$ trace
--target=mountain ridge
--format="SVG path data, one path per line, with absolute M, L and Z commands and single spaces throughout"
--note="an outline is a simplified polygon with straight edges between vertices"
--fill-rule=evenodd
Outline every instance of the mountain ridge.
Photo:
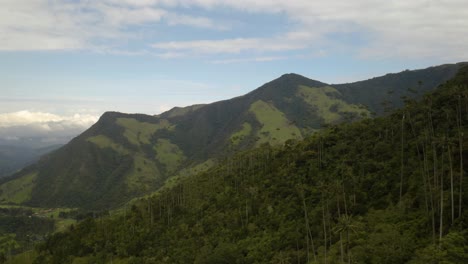
M 344 96 L 348 98 L 350 103 L 361 104 L 369 106 L 371 110 L 379 114 L 383 114 L 385 110 L 381 103 L 385 101 L 389 97 L 399 98 L 403 96 L 415 96 L 415 94 L 408 94 L 408 89 L 416 90 L 421 95 L 431 90 L 447 81 L 457 73 L 460 68 L 468 64 L 468 62 L 460 62 L 455 64 L 444 64 L 437 66 L 432 66 L 424 69 L 406 70 L 396 73 L 389 73 L 382 76 L 371 78 L 366 80 L 342 84 L 333 84 Z M 396 103 L 391 107 L 395 108 L 403 107 L 403 100 L 397 100 Z M 410 87 L 405 86 L 406 79 L 411 79 L 415 80 Z M 369 100 L 369 92 L 375 100 Z M 363 88 L 362 84 L 366 82 L 368 83 Z M 374 88 L 379 87 L 380 92 Z M 381 85 L 386 82 L 388 85 Z
M 20 170 L 26 166 L 40 159 L 41 156 L 61 147 L 64 144 L 58 144 L 49 146 L 37 148 L 29 148 L 24 146 L 8 145 L 0 145 L 0 178 L 7 177 Z
M 100 263 L 359 263 L 402 263 L 415 264 L 438 263 L 466 263 L 468 259 L 468 248 L 466 243 L 468 228 L 467 192 L 468 182 L 462 180 L 467 176 L 468 150 L 468 67 L 464 67 L 457 76 L 419 100 L 408 99 L 404 108 L 396 109 L 386 116 L 333 125 L 300 141 L 289 141 L 281 146 L 264 145 L 234 155 L 205 172 L 188 177 L 153 195 L 135 201 L 132 205 L 104 217 L 88 218 L 67 231 L 53 235 L 36 248 L 38 256 L 35 263 L 93 262 Z
M 0 203 L 11 203 L 9 196 L 1 193 L 2 189 L 6 182 L 10 181 L 9 187 L 16 186 L 17 192 L 11 191 L 24 205 L 54 207 L 60 206 L 99 209 L 118 206 L 132 198 L 157 190 L 169 177 L 188 175 L 205 170 L 216 163 L 216 159 L 227 157 L 240 150 L 247 149 L 266 143 L 274 145 L 282 144 L 291 139 L 298 140 L 309 134 L 319 130 L 323 125 L 355 120 L 370 115 L 370 111 L 379 111 L 376 107 L 368 109 L 348 101 L 377 101 L 366 98 L 347 98 L 346 94 L 361 89 L 355 84 L 336 87 L 295 74 L 285 74 L 244 95 L 230 99 L 209 104 L 172 109 L 157 116 L 111 112 L 104 113 L 96 124 L 60 149 L 45 157 L 39 162 L 14 175 L 0 186 Z M 441 84 L 450 78 L 461 65 L 454 64 L 449 66 L 430 68 L 421 71 L 427 75 L 435 71 L 434 83 Z M 404 83 L 403 87 L 395 87 L 395 95 L 405 94 L 406 90 L 418 84 L 418 75 L 402 73 L 405 78 L 400 81 L 394 81 L 399 75 L 390 76 L 394 83 Z M 394 105 L 401 103 L 402 99 L 394 96 Z M 375 98 L 381 98 L 380 94 L 374 94 Z M 370 87 L 376 91 L 379 87 Z M 381 80 L 388 80 L 384 75 Z

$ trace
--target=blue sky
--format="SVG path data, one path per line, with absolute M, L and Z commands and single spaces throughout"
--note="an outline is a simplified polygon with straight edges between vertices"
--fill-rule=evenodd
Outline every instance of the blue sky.
M 414 0 L 410 1 L 356 0 L 352 1 L 270 0 L 94 0 L 3 0 L 0 14 L 0 137 L 7 137 L 14 127 L 24 128 L 33 124 L 47 124 L 42 132 L 48 133 L 60 123 L 63 130 L 67 130 L 66 124 L 86 128 L 105 111 L 156 114 L 176 106 L 206 103 L 242 95 L 283 74 L 293 72 L 328 83 L 338 83 L 356 81 L 388 73 L 468 60 L 468 2 L 463 0 Z M 8 132 L 2 132 L 2 128 L 9 128 Z

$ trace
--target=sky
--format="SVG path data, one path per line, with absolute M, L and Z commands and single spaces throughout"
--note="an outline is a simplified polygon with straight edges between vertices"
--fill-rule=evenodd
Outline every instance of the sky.
M 13 141 L 23 137 L 54 137 L 59 134 L 71 137 L 88 128 L 107 110 L 132 113 L 158 114 L 173 107 L 212 102 L 242 95 L 286 73 L 297 73 L 322 82 L 337 83 L 357 81 L 394 72 L 468 60 L 468 0 L 287 0 L 13 0 L 0 0 L 0 139 Z

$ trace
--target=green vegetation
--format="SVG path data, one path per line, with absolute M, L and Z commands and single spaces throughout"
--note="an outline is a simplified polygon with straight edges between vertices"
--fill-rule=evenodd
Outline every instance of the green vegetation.
M 233 146 L 237 146 L 241 142 L 248 136 L 250 135 L 252 131 L 252 126 L 250 125 L 251 124 L 246 122 L 242 124 L 242 129 L 234 133 L 230 138 L 231 141 Z
M 208 160 L 189 168 L 188 171 L 188 175 L 193 175 L 201 173 L 206 171 L 212 167 L 216 164 L 214 160 L 212 159 L 208 159 Z M 181 172 L 187 174 L 187 170 L 185 170 Z
M 34 183 L 38 173 L 31 173 L 21 177 L 15 179 L 4 184 L 0 186 L 0 202 L 5 203 L 21 204 L 22 203 L 29 200 L 31 197 L 31 193 L 34 186 Z
M 8 260 L 10 261 L 5 263 L 9 264 L 24 264 L 33 263 L 34 259 L 37 257 L 37 253 L 33 250 L 30 250 L 14 256 L 12 256 L 11 260 Z
M 216 163 L 213 159 L 209 159 L 199 164 L 180 170 L 178 174 L 171 177 L 166 180 L 164 184 L 159 190 L 154 193 L 153 194 L 153 195 L 159 193 L 164 190 L 173 188 L 175 185 L 179 184 L 182 179 L 204 172 L 208 170 L 216 164 Z
M 339 91 L 334 88 L 329 86 L 317 88 L 313 88 L 305 86 L 300 86 L 298 90 L 298 95 L 302 98 L 309 104 L 316 107 L 318 114 L 323 118 L 326 123 L 331 124 L 338 123 L 336 122 L 340 121 L 347 115 L 355 116 L 359 118 L 363 116 L 367 116 L 370 114 L 368 110 L 360 108 L 358 106 L 350 104 L 340 99 L 341 95 Z
M 138 146 L 142 144 L 150 144 L 150 139 L 152 135 L 158 130 L 162 129 L 166 129 L 170 130 L 174 128 L 167 120 L 163 119 L 159 120 L 158 124 L 147 123 L 145 122 L 141 122 L 133 118 L 117 118 L 116 123 L 121 126 L 125 128 L 124 136 L 128 139 L 129 142 L 133 144 Z
M 342 84 L 337 84 L 331 85 L 335 88 L 342 94 L 342 99 L 351 104 L 364 105 L 373 113 L 382 114 L 387 110 L 393 109 L 397 109 L 403 106 L 405 98 L 418 98 L 422 95 L 432 90 L 452 78 L 465 63 L 460 63 L 456 64 L 450 64 L 442 65 L 421 70 L 416 70 L 412 71 L 406 70 L 400 73 L 388 74 L 380 77 L 376 77 L 368 80 Z
M 186 158 L 183 152 L 177 145 L 173 144 L 167 139 L 159 139 L 154 147 L 156 154 L 157 160 L 164 165 L 168 174 L 175 172 L 182 162 L 184 162 Z
M 36 253 L 31 251 L 35 243 L 39 241 L 43 241 L 46 235 L 52 232 L 54 227 L 54 220 L 48 217 L 40 216 L 30 208 L 25 208 L 17 206 L 2 206 L 0 209 L 0 263 L 32 263 L 29 261 L 25 261 L 28 256 Z M 30 251 L 29 254 L 25 253 L 15 256 L 16 253 Z M 32 261 L 35 256 L 31 256 Z
M 236 146 L 252 133 L 252 126 L 248 123 L 247 122 L 242 124 L 242 129 L 233 134 L 232 135 L 230 139 L 233 146 Z
M 123 146 L 116 143 L 111 139 L 103 135 L 97 135 L 99 136 L 94 136 L 87 139 L 87 141 L 88 141 L 97 145 L 98 147 L 103 148 L 109 148 L 120 154 L 124 155 L 129 154 L 129 151 L 124 147 Z
M 27 207 L 21 206 L 23 207 L 15 207 L 23 210 L 29 210 L 33 212 L 32 216 L 37 217 L 44 219 L 49 219 L 53 220 L 54 224 L 54 228 L 48 231 L 57 232 L 62 232 L 68 229 L 69 227 L 77 222 L 77 220 L 69 217 L 71 215 L 75 215 L 78 210 L 70 208 L 41 208 Z M 33 236 L 33 233 L 29 234 Z
M 69 229 L 69 227 L 77 223 L 77 220 L 73 219 L 63 219 L 59 218 L 55 220 L 55 232 L 63 232 Z
M 264 144 L 258 148 L 238 153 L 203 173 L 183 178 L 173 186 L 135 203 L 128 212 L 110 217 L 86 219 L 67 232 L 55 234 L 37 247 L 38 255 L 34 263 L 73 263 L 73 259 L 86 260 L 96 263 L 108 263 L 115 259 L 125 260 L 129 263 L 367 263 L 468 263 L 468 183 L 466 179 L 468 158 L 468 66 L 457 77 L 420 101 L 408 100 L 406 107 L 385 117 L 332 126 L 301 141 L 289 140 L 283 145 L 274 147 Z
M 12 251 L 18 248 L 19 248 L 19 244 L 17 243 L 15 239 L 16 235 L 14 234 L 1 234 L 0 237 L 0 263 L 4 263 L 6 261 L 11 259 L 12 255 Z
M 27 147 L 20 146 L 16 146 L 0 145 L 0 178 L 8 176 L 20 170 L 29 164 L 37 160 L 42 156 L 60 147 L 62 145 L 54 145 L 46 147 L 40 148 L 35 148 L 34 143 L 32 145 Z
M 370 107 L 370 111 L 376 111 L 375 104 L 380 105 L 384 99 L 397 106 L 401 96 L 411 87 L 418 91 L 432 89 L 452 76 L 461 65 L 447 65 L 418 71 L 410 71 L 356 83 L 332 86 L 294 74 L 287 74 L 262 86 L 246 95 L 215 103 L 174 109 L 156 116 L 110 112 L 105 113 L 96 124 L 68 144 L 44 157 L 38 162 L 7 178 L 0 179 L 0 187 L 13 180 L 19 179 L 33 172 L 38 172 L 29 196 L 18 197 L 22 205 L 48 208 L 65 207 L 98 210 L 114 209 L 131 200 L 157 191 L 169 177 L 185 174 L 183 170 L 207 160 L 215 161 L 232 155 L 237 151 L 242 151 L 265 143 L 279 145 L 290 139 L 298 140 L 320 130 L 324 123 L 353 120 L 363 112 L 350 104 L 363 104 Z M 385 92 L 390 89 L 396 90 L 391 99 Z M 305 87 L 329 87 L 315 89 Z M 420 79 L 424 83 L 418 86 Z
M 144 193 L 150 191 L 155 184 L 160 178 L 161 174 L 154 162 L 150 160 L 139 154 L 136 154 L 133 158 L 134 163 L 132 168 L 126 178 L 127 185 L 130 191 Z
M 256 145 L 260 145 L 264 143 L 281 144 L 290 139 L 301 139 L 302 137 L 300 130 L 287 119 L 285 115 L 271 104 L 259 100 L 252 104 L 249 110 L 251 112 L 255 115 L 257 120 L 261 123 L 262 127 L 257 133 L 258 140 Z
M 166 116 L 169 118 L 183 116 L 196 110 L 204 106 L 203 104 L 198 104 L 200 105 L 195 105 L 184 107 L 175 107 L 168 111 L 164 113 L 164 116 Z

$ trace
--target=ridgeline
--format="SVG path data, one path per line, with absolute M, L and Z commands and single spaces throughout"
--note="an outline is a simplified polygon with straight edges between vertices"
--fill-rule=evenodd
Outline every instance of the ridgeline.
M 468 209 L 468 181 L 466 177 L 468 160 L 468 67 L 463 67 L 454 78 L 417 100 L 407 98 L 404 107 L 384 117 L 364 118 L 360 121 L 331 125 L 319 132 L 301 139 L 289 139 L 275 146 L 260 143 L 257 148 L 242 151 L 201 173 L 187 176 L 147 198 L 140 200 L 108 216 L 89 218 L 72 227 L 69 231 L 53 235 L 37 247 L 37 263 L 275 263 L 468 263 Z

